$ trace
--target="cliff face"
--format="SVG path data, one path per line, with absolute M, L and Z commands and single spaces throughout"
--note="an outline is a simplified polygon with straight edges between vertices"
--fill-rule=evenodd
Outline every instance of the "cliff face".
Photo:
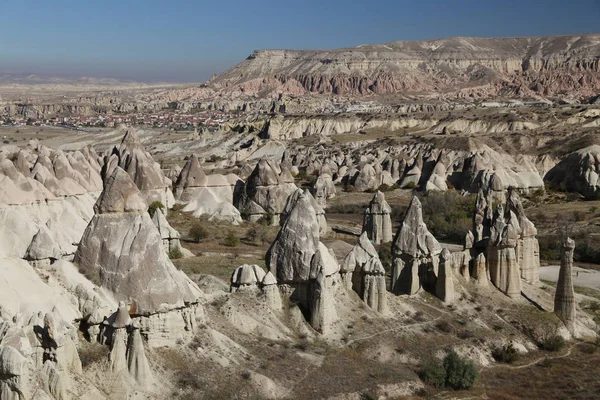
M 545 95 L 562 94 L 591 95 L 600 89 L 600 34 L 519 38 L 468 38 L 460 37 L 423 41 L 401 41 L 377 45 L 366 45 L 346 49 L 315 51 L 279 50 L 257 50 L 241 63 L 211 79 L 209 86 L 217 90 L 258 94 L 268 88 L 285 92 L 366 95 L 370 94 L 460 91 L 466 96 L 479 96 L 505 94 L 516 95 Z

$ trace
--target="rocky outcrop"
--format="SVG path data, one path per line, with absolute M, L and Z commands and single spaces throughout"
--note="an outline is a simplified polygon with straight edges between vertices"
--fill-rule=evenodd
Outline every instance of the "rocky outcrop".
M 216 219 L 225 220 L 237 224 L 241 222 L 241 217 L 239 211 L 233 206 L 234 196 L 234 192 L 236 185 L 241 184 L 241 180 L 235 174 L 222 175 L 218 174 L 206 175 L 201 166 L 198 158 L 196 154 L 192 154 L 181 171 L 173 187 L 174 194 L 176 201 L 184 206 L 183 211 L 190 212 L 196 217 L 203 215 L 207 215 L 209 220 Z
M 257 164 L 255 168 L 248 178 L 240 194 L 234 203 L 243 215 L 247 215 L 250 221 L 256 221 L 267 216 L 273 225 L 279 224 L 279 218 L 284 209 L 288 196 L 297 190 L 294 179 L 287 168 L 278 166 L 274 161 L 263 158 Z
M 365 232 L 360 237 L 357 243 L 352 250 L 345 258 L 340 266 L 340 270 L 343 282 L 347 289 L 354 290 L 369 307 L 383 314 L 388 313 L 387 294 L 385 272 L 378 255 Z
M 577 192 L 590 199 L 595 199 L 600 192 L 600 145 L 594 145 L 577 150 L 570 154 L 550 170 L 544 179 L 564 190 Z
M 516 249 L 521 231 L 517 217 L 513 211 L 507 210 L 505 213 L 503 205 L 498 205 L 492 222 L 489 242 L 487 252 L 487 259 L 491 282 L 501 291 L 511 298 L 519 298 L 521 294 L 521 280 Z
M 369 239 L 375 244 L 380 245 L 378 244 L 390 243 L 392 240 L 391 208 L 386 201 L 383 192 L 377 191 L 364 213 L 363 224 L 363 232 L 367 233 Z
M 159 206 L 155 211 L 153 216 L 152 221 L 154 225 L 158 231 L 162 240 L 163 248 L 167 254 L 173 251 L 181 251 L 182 248 L 180 242 L 180 238 L 181 236 L 178 231 L 171 227 L 163 213 L 162 209 Z
M 439 255 L 442 249 L 439 243 L 428 230 L 422 216 L 422 206 L 420 200 L 414 195 L 407 210 L 402 224 L 393 242 L 392 251 L 393 260 L 392 265 L 391 292 L 398 294 L 416 294 L 424 284 L 434 290 L 438 271 Z
M 311 188 L 311 192 L 318 204 L 324 209 L 327 205 L 327 200 L 333 199 L 336 194 L 336 190 L 332 178 L 331 174 L 327 173 L 321 173 Z
M 400 41 L 375 45 L 363 45 L 353 48 L 330 50 L 257 50 L 238 65 L 212 78 L 208 85 L 221 93 L 236 93 L 255 94 L 269 89 L 276 93 L 302 94 L 307 92 L 342 95 L 361 95 L 410 92 L 444 92 L 459 93 L 465 91 L 475 96 L 485 96 L 505 94 L 524 96 L 547 95 L 566 93 L 592 96 L 599 87 L 598 34 L 525 38 L 485 38 L 457 37 L 420 41 Z M 467 89 L 475 84 L 477 89 Z M 579 46 L 573 48 L 575 41 Z
M 165 253 L 161 236 L 147 213 L 147 205 L 140 192 L 127 173 L 116 166 L 95 206 L 96 214 L 86 229 L 74 259 L 84 273 L 101 286 L 111 291 L 118 300 L 133 301 L 132 309 L 135 314 L 147 315 L 182 307 L 188 303 L 195 303 L 200 293 L 198 288 L 180 271 L 175 268 Z
M 532 222 L 526 216 L 517 190 L 510 188 L 506 205 L 507 212 L 513 212 L 517 218 L 520 231 L 516 249 L 517 259 L 521 274 L 521 277 L 526 283 L 535 285 L 539 283 L 539 271 L 540 267 L 539 248 L 539 244 L 536 238 L 537 230 Z
M 126 130 L 126 132 L 119 147 L 114 148 L 111 155 L 107 158 L 103 167 L 103 177 L 105 181 L 111 177 L 115 168 L 119 167 L 126 171 L 138 188 L 145 201 L 149 204 L 155 201 L 159 201 L 169 209 L 174 205 L 174 198 L 171 189 L 172 182 L 165 176 L 159 164 L 155 162 L 152 156 L 144 150 L 141 141 L 133 129 Z
M 102 186 L 98 166 L 92 151 L 87 149 L 73 153 L 56 152 L 42 146 L 26 148 L 11 156 L 15 161 L 14 165 L 4 153 L 0 153 L 0 257 L 11 257 L 26 258 L 36 265 L 46 266 L 53 260 L 72 257 L 85 228 L 93 215 L 93 204 Z
M 276 238 L 267 252 L 265 259 L 268 270 L 275 277 L 283 292 L 288 294 L 304 311 L 306 318 L 314 329 L 326 335 L 338 318 L 335 303 L 335 294 L 341 283 L 338 265 L 334 255 L 320 242 L 319 225 L 316 212 L 313 206 L 314 200 L 309 192 L 305 192 L 299 196 L 292 209 L 282 226 Z
M 554 311 L 563 322 L 572 335 L 575 331 L 576 307 L 576 303 L 572 278 L 573 254 L 575 246 L 575 242 L 571 238 L 566 238 L 562 244 L 561 251 L 561 263 L 554 301 Z
M 261 286 L 266 274 L 264 270 L 257 265 L 252 265 L 244 264 L 233 271 L 230 281 L 230 291 L 233 292 L 240 290 L 248 290 L 257 289 Z
M 311 202 L 314 209 L 316 213 L 319 226 L 319 233 L 322 235 L 326 234 L 329 230 L 324 210 L 318 203 L 308 190 L 298 189 L 288 196 L 287 200 L 280 216 L 280 224 L 282 227 L 288 217 L 295 206 L 299 198 L 303 196 L 307 197 Z
M 488 287 L 490 280 L 489 275 L 489 271 L 487 267 L 487 261 L 484 253 L 481 253 L 474 259 L 473 278 L 478 286 L 484 287 Z
M 436 296 L 445 303 L 452 303 L 455 298 L 455 294 L 454 283 L 451 265 L 451 256 L 448 249 L 444 248 L 441 253 L 440 256 L 439 268 L 435 292 Z

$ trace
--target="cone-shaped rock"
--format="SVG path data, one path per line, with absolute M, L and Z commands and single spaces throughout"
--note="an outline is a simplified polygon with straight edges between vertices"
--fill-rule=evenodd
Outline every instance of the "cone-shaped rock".
M 520 297 L 521 291 L 521 282 L 517 257 L 516 250 L 520 229 L 516 215 L 511 211 L 505 214 L 502 206 L 499 205 L 494 216 L 494 220 L 491 227 L 488 251 L 488 266 L 492 283 L 500 290 L 508 296 L 512 298 L 516 298 Z
M 392 241 L 392 237 L 391 208 L 386 201 L 383 192 L 377 191 L 370 203 L 368 208 L 365 210 L 363 222 L 363 232 L 367 233 L 369 239 L 376 244 L 388 243 Z
M 128 338 L 127 349 L 127 364 L 129 372 L 134 379 L 142 386 L 146 386 L 152 379 L 152 373 L 146 357 L 142 338 L 139 329 L 133 329 Z
M 575 242 L 571 239 L 567 238 L 562 245 L 561 250 L 561 265 L 557 284 L 554 303 L 554 311 L 564 323 L 568 330 L 573 334 L 575 326 L 576 306 L 572 276 L 573 254 L 575 246 Z
M 175 183 L 173 186 L 174 195 L 177 200 L 181 199 L 187 189 L 197 187 L 206 186 L 207 180 L 207 176 L 201 166 L 196 154 L 192 154 L 184 166 Z
M 352 250 L 346 257 L 342 263 L 341 268 L 342 279 L 347 288 L 353 290 L 373 309 L 381 313 L 386 313 L 388 309 L 387 304 L 387 293 L 385 276 L 385 272 L 378 255 L 375 249 L 369 240 L 366 231 L 360 237 L 357 243 Z
M 149 203 L 155 201 L 159 201 L 168 208 L 172 207 L 174 203 L 173 193 L 170 188 L 171 182 L 164 174 L 160 166 L 149 153 L 144 150 L 139 138 L 133 129 L 129 129 L 124 136 L 119 147 L 113 149 L 113 154 L 103 168 L 103 177 L 105 180 L 111 176 L 115 167 L 121 167 L 130 176 L 134 183 L 141 191 L 140 195 Z
M 292 300 L 304 309 L 307 319 L 314 328 L 322 333 L 327 333 L 333 322 L 337 320 L 334 295 L 336 288 L 340 286 L 339 267 L 334 255 L 319 241 L 319 224 L 314 206 L 314 200 L 308 191 L 299 195 L 292 209 L 267 253 L 265 258 L 267 267 L 270 273 L 276 277 L 279 284 L 284 284 L 290 288 Z
M 474 268 L 473 277 L 475 280 L 477 285 L 480 286 L 485 287 L 489 286 L 489 273 L 487 267 L 487 262 L 484 253 L 480 253 L 474 260 Z
M 309 279 L 310 266 L 313 255 L 317 252 L 320 237 L 317 216 L 310 197 L 303 193 L 298 198 L 294 206 L 274 241 L 266 254 L 266 265 L 270 272 L 276 277 L 279 282 L 305 281 Z
M 161 236 L 146 211 L 146 206 L 137 189 L 127 174 L 117 167 L 108 181 L 106 187 L 95 206 L 96 212 L 85 231 L 75 256 L 74 261 L 85 275 L 101 286 L 113 292 L 117 300 L 133 302 L 132 312 L 136 314 L 149 314 L 183 306 L 187 302 L 195 302 L 200 294 L 199 289 L 180 271 L 176 269 L 163 249 Z
M 391 286 L 392 292 L 399 294 L 415 294 L 423 284 L 435 285 L 435 276 L 431 276 L 432 271 L 436 270 L 439 254 L 441 250 L 440 244 L 428 230 L 422 216 L 422 204 L 415 195 L 411 201 L 403 222 L 397 234 L 392 247 L 393 260 Z
M 537 230 L 532 222 L 526 216 L 517 190 L 510 188 L 506 206 L 507 211 L 511 211 L 516 215 L 519 225 L 520 230 L 516 250 L 517 256 L 517 260 L 521 273 L 521 278 L 526 282 L 530 284 L 535 284 L 539 283 L 539 271 L 540 267 L 539 250 L 539 244 L 536 238 Z

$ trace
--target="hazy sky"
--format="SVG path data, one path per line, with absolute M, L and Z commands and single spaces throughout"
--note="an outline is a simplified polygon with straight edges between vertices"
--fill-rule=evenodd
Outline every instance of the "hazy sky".
M 254 49 L 271 48 L 311 49 L 318 48 L 335 48 L 400 40 L 428 39 L 452 36 L 526 36 L 600 32 L 600 0 L 370 0 L 365 1 L 319 0 L 291 1 L 287 0 L 170 0 L 80 0 L 76 1 L 46 0 L 0 0 L 0 72 L 110 77 L 139 80 L 166 81 L 202 81 L 246 58 Z

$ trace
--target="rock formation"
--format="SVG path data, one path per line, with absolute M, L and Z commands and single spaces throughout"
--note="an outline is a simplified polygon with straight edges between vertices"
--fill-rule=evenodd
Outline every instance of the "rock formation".
M 316 212 L 313 206 L 314 200 L 309 192 L 305 192 L 299 196 L 292 209 L 282 226 L 275 240 L 270 247 L 265 258 L 268 270 L 276 279 L 283 291 L 289 293 L 293 301 L 297 302 L 304 312 L 307 319 L 315 330 L 326 334 L 337 319 L 337 314 L 335 304 L 335 292 L 340 285 L 339 267 L 335 258 L 325 246 L 320 242 L 319 225 Z
M 513 211 L 509 210 L 505 213 L 503 205 L 498 205 L 492 223 L 487 253 L 487 259 L 491 282 L 501 291 L 511 298 L 516 298 L 520 297 L 521 291 L 521 282 L 517 255 L 516 249 L 521 229 L 520 228 L 517 217 Z
M 258 163 L 246 182 L 242 191 L 234 204 L 243 214 L 247 215 L 250 221 L 256 221 L 264 217 L 268 216 L 274 226 L 279 224 L 279 219 L 289 195 L 297 190 L 293 177 L 287 168 L 280 168 L 274 161 L 263 158 Z
M 451 258 L 450 252 L 445 248 L 441 251 L 440 257 L 439 268 L 435 292 L 436 296 L 445 303 L 451 303 L 454 301 L 455 297 L 454 283 L 452 269 L 450 264 Z
M 549 95 L 566 92 L 592 96 L 598 87 L 598 66 L 596 62 L 598 34 L 524 38 L 490 38 L 456 37 L 419 41 L 402 41 L 332 50 L 258 50 L 236 66 L 212 78 L 208 85 L 222 95 L 237 93 L 243 88 L 246 94 L 256 94 L 269 88 L 275 93 L 288 93 L 293 94 L 316 93 L 342 95 L 362 95 L 409 92 L 442 93 L 450 92 L 455 96 L 466 91 L 475 95 L 499 95 L 503 93 L 520 96 Z M 468 90 L 476 82 L 478 90 Z M 579 43 L 576 50 L 570 46 L 575 42 Z
M 258 289 L 266 275 L 265 271 L 257 265 L 252 265 L 244 264 L 233 271 L 230 281 L 230 291 L 232 292 L 240 290 Z
M 363 300 L 371 308 L 383 314 L 388 313 L 387 294 L 385 272 L 378 255 L 365 231 L 360 237 L 357 243 L 352 250 L 345 258 L 340 266 L 340 270 L 343 282 L 347 289 L 354 290 Z
M 180 242 L 180 235 L 178 231 L 171 227 L 163 213 L 162 209 L 159 206 L 155 211 L 153 216 L 152 221 L 154 225 L 158 231 L 162 240 L 162 244 L 165 251 L 168 254 L 173 251 L 181 251 L 182 248 Z
M 235 224 L 241 223 L 241 217 L 239 212 L 233 205 L 235 187 L 240 181 L 239 177 L 233 174 L 223 175 L 216 174 L 206 175 L 201 166 L 198 158 L 196 154 L 192 154 L 181 171 L 173 187 L 175 199 L 179 203 L 184 205 L 183 212 L 190 212 L 196 217 L 203 215 L 207 215 L 210 220 L 214 218 L 229 221 Z
M 331 174 L 326 172 L 322 172 L 314 183 L 311 188 L 311 192 L 318 204 L 324 209 L 327 205 L 327 200 L 334 198 L 336 194 L 336 190 L 333 182 Z
M 595 144 L 578 150 L 570 154 L 553 168 L 549 171 L 545 178 L 550 183 L 558 186 L 562 189 L 568 191 L 575 191 L 590 199 L 595 199 L 600 191 L 600 145 Z
M 564 323 L 571 334 L 574 334 L 575 329 L 576 303 L 572 278 L 573 253 L 575 247 L 575 243 L 571 238 L 566 238 L 561 247 L 561 263 L 554 301 L 554 311 Z
M 287 200 L 280 216 L 280 224 L 282 227 L 286 220 L 295 206 L 297 202 L 300 197 L 305 196 L 310 200 L 315 211 L 317 216 L 317 220 L 319 225 L 319 232 L 321 235 L 326 234 L 329 230 L 324 210 L 318 203 L 308 190 L 298 189 L 292 193 L 288 196 Z
M 397 234 L 392 247 L 393 263 L 392 267 L 391 292 L 398 294 L 414 294 L 424 285 L 435 285 L 437 275 L 438 257 L 442 249 L 435 237 L 429 232 L 422 216 L 422 206 L 420 200 L 414 195 L 407 210 L 402 224 Z
M 367 233 L 369 239 L 375 244 L 380 245 L 378 244 L 390 243 L 392 240 L 391 208 L 386 201 L 383 192 L 377 191 L 364 213 L 363 226 L 363 232 Z
M 145 315 L 182 307 L 187 303 L 196 303 L 200 290 L 180 271 L 175 268 L 165 253 L 161 236 L 147 213 L 147 205 L 140 192 L 127 173 L 117 166 L 107 181 L 105 188 L 94 207 L 96 213 L 85 231 L 74 260 L 83 272 L 95 282 L 111 291 L 118 300 L 132 301 L 134 313 Z
M 481 253 L 474 259 L 473 278 L 478 286 L 484 287 L 488 287 L 490 279 L 489 276 L 489 271 L 487 267 L 487 262 L 485 257 L 485 253 Z
M 536 238 L 537 230 L 532 222 L 526 216 L 517 191 L 510 187 L 506 206 L 507 212 L 513 212 L 517 218 L 520 231 L 516 249 L 517 256 L 517 260 L 521 273 L 521 278 L 526 282 L 534 285 L 539 283 L 539 270 L 540 266 L 539 251 L 539 244 Z
M 143 198 L 149 204 L 155 201 L 159 201 L 169 209 L 174 205 L 174 198 L 171 189 L 172 182 L 165 176 L 159 164 L 155 162 L 152 156 L 144 150 L 141 141 L 133 129 L 129 129 L 125 134 L 119 147 L 115 147 L 111 155 L 106 161 L 103 167 L 103 177 L 105 181 L 111 177 L 115 168 L 118 166 L 127 172 L 140 191 Z

